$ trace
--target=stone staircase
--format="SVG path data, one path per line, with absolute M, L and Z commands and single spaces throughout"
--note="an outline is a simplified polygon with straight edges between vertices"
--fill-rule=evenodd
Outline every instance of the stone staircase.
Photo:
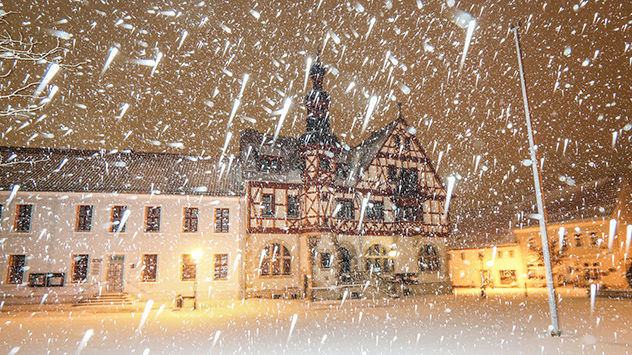
M 76 307 L 84 307 L 107 306 L 121 307 L 124 306 L 131 306 L 135 305 L 138 301 L 138 299 L 132 295 L 124 292 L 120 293 L 108 293 L 96 294 L 92 296 L 86 298 L 82 298 L 77 301 L 74 305 Z

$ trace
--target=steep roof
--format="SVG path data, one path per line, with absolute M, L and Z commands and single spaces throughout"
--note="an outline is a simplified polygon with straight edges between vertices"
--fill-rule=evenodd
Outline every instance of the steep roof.
M 511 232 L 511 228 L 518 214 L 516 205 L 508 206 L 494 206 L 481 209 L 475 209 L 464 213 L 452 220 L 454 227 L 450 248 L 453 249 L 479 248 L 506 244 L 515 243 L 515 238 Z
M 451 248 L 457 249 L 464 248 L 474 248 L 515 242 L 515 238 L 511 232 L 512 229 L 538 226 L 538 220 L 529 216 L 536 213 L 537 207 L 534 198 L 518 203 L 473 210 L 462 214 L 455 222 L 455 241 Z M 609 218 L 613 215 L 626 180 L 620 177 L 610 177 L 576 186 L 571 186 L 558 190 L 551 191 L 544 194 L 548 224 L 557 224 L 569 221 L 590 219 Z
M 243 193 L 239 163 L 237 159 L 220 162 L 217 156 L 195 156 L 160 153 L 143 153 L 127 151 L 84 150 L 8 147 L 0 147 L 0 190 L 9 190 L 15 185 L 19 185 L 21 191 L 34 191 L 126 193 L 148 194 L 155 193 L 174 195 L 202 195 L 225 196 L 239 195 Z
M 558 223 L 571 220 L 576 220 L 606 218 L 612 216 L 625 180 L 621 177 L 617 177 L 611 176 L 606 178 L 575 186 L 569 186 L 562 189 L 548 192 L 544 195 L 546 206 L 547 221 L 550 223 Z M 527 226 L 537 225 L 537 220 L 526 217 L 530 214 L 536 213 L 537 209 L 535 199 L 531 199 L 520 204 L 521 210 L 524 211 L 522 218 L 518 221 L 522 227 Z
M 348 184 L 355 184 L 361 172 L 366 171 L 369 165 L 390 135 L 393 129 L 401 117 L 379 130 L 374 132 L 357 146 L 349 149 L 349 150 L 342 149 L 338 158 L 338 161 L 348 164 L 351 168 L 349 176 L 351 178 L 346 180 Z

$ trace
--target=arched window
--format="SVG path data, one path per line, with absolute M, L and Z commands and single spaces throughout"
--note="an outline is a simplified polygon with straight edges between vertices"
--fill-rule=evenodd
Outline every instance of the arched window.
M 440 255 L 436 247 L 431 245 L 426 245 L 421 248 L 419 255 L 419 267 L 421 272 L 428 271 L 432 272 L 433 271 L 440 271 L 440 262 L 441 260 Z
M 389 255 L 386 249 L 382 245 L 378 244 L 373 244 L 367 251 L 365 255 L 365 262 L 366 270 L 378 273 L 384 272 L 388 273 L 393 271 L 394 267 L 394 261 Z
M 280 243 L 271 243 L 266 246 L 262 252 L 261 271 L 261 276 L 290 275 L 291 273 L 291 256 L 287 247 Z

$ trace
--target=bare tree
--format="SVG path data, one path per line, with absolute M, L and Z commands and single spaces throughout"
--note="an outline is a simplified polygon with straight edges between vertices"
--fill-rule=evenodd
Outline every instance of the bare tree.
M 58 40 L 54 45 L 47 45 L 32 38 L 25 39 L 21 34 L 13 33 L 5 28 L 0 34 L 0 116 L 12 116 L 16 115 L 29 116 L 42 109 L 46 103 L 46 99 L 38 101 L 38 97 L 33 92 L 40 82 L 28 82 L 29 75 L 25 75 L 25 79 L 20 82 L 7 80 L 13 75 L 21 75 L 15 72 L 23 73 L 28 66 L 38 64 L 47 63 L 51 65 L 60 63 L 62 59 L 61 53 L 63 49 L 59 46 Z M 0 24 L 9 24 L 7 18 L 13 13 L 0 10 Z

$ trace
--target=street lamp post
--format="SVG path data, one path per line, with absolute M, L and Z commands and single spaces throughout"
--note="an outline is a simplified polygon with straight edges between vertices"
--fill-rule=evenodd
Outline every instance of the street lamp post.
M 198 270 L 199 260 L 201 256 L 201 251 L 202 250 L 198 249 L 192 253 L 192 258 L 195 264 L 195 268 L 194 289 L 194 301 L 193 310 L 197 309 L 197 299 L 198 279 Z

